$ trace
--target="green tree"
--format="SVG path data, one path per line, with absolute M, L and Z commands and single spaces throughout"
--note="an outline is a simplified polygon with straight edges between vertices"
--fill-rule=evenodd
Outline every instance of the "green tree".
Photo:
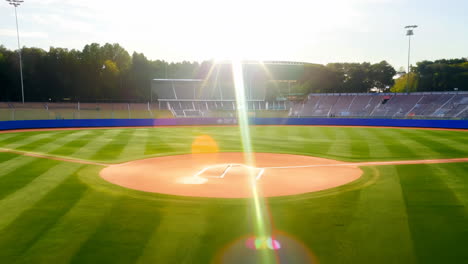
M 394 79 L 392 78 L 396 75 L 396 71 L 388 62 L 384 61 L 379 62 L 370 66 L 369 76 L 371 89 L 372 88 L 377 88 L 381 90 L 385 90 L 387 86 L 388 87 L 392 87 L 394 83 Z
M 409 77 L 408 79 L 407 77 L 408 75 L 406 74 L 402 76 L 395 80 L 395 84 L 391 87 L 390 91 L 396 93 L 405 93 L 407 88 L 407 80 L 409 79 L 409 92 L 413 92 L 417 91 L 419 80 L 419 78 L 417 74 L 413 72 L 409 73 Z
M 130 98 L 136 100 L 149 100 L 150 94 L 150 81 L 152 78 L 151 64 L 149 60 L 141 53 L 134 52 L 132 55 L 132 65 L 130 69 L 128 78 L 129 80 L 129 85 L 125 92 L 126 98 Z
M 304 72 L 302 77 L 299 82 L 300 89 L 308 93 L 325 93 L 338 92 L 341 87 L 343 81 L 344 75 L 339 68 L 333 67 L 337 65 L 329 66 L 325 66 L 318 64 L 306 64 L 304 67 Z
M 420 81 L 418 89 L 420 91 L 453 91 L 454 87 L 460 90 L 468 90 L 468 59 L 462 58 L 463 59 L 458 59 L 429 61 L 418 62 L 415 71 L 420 77 Z

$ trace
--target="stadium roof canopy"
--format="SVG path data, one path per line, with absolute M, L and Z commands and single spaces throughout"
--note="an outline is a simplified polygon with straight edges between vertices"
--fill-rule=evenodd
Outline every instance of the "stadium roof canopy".
M 279 65 L 302 65 L 309 64 L 305 62 L 289 61 L 267 61 L 249 60 L 244 60 L 240 62 L 244 65 L 250 64 L 254 64 Z M 220 61 L 216 61 L 215 64 L 232 64 L 232 61 L 226 60 L 222 60 Z
M 153 81 L 161 81 L 165 82 L 163 81 L 174 82 L 202 82 L 205 80 L 201 79 L 153 79 Z

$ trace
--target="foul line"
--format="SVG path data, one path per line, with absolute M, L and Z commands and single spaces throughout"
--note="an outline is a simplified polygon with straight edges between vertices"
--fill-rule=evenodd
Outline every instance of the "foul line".
M 79 159 L 62 157 L 58 156 L 54 156 L 45 154 L 16 150 L 8 149 L 4 148 L 0 148 L 0 152 L 11 153 L 12 153 L 20 155 L 33 157 L 61 161 L 69 162 L 74 163 L 84 164 L 91 165 L 108 166 L 111 164 L 100 163 L 84 160 Z
M 468 158 L 455 158 L 451 159 L 438 159 L 418 160 L 414 160 L 392 161 L 387 161 L 365 162 L 343 163 L 329 164 L 325 164 L 303 165 L 293 166 L 271 167 L 263 167 L 263 169 L 281 169 L 298 168 L 321 167 L 345 166 L 372 166 L 395 165 L 401 165 L 422 164 L 426 164 L 449 163 L 453 163 L 468 162 Z
M 233 167 L 242 167 L 250 169 L 256 169 L 260 170 L 257 174 L 255 178 L 257 181 L 261 178 L 264 173 L 266 169 L 283 169 L 304 168 L 325 167 L 348 166 L 352 166 L 356 167 L 363 166 L 373 166 L 396 165 L 426 164 L 449 163 L 453 163 L 468 162 L 468 158 L 455 158 L 451 159 L 439 159 L 417 160 L 390 161 L 363 162 L 347 163 L 324 164 L 304 165 L 292 166 L 270 167 L 256 167 L 250 166 L 243 164 L 225 164 L 226 167 L 223 172 L 220 176 L 200 176 L 206 171 L 215 167 L 223 166 L 223 164 L 218 164 L 206 167 L 201 170 L 191 177 L 206 178 L 216 178 L 221 179 L 225 177 L 229 170 Z
M 205 176 L 205 178 L 224 178 L 232 167 L 242 167 L 252 169 L 259 169 L 260 171 L 256 176 L 256 180 L 260 179 L 264 173 L 266 169 L 282 169 L 303 168 L 324 167 L 347 166 L 374 166 L 397 165 L 427 164 L 450 163 L 457 163 L 468 162 L 468 158 L 453 158 L 451 159 L 438 159 L 416 160 L 388 161 L 360 162 L 339 163 L 331 164 L 316 164 L 308 165 L 286 166 L 264 167 L 254 167 L 243 164 L 239 164 L 235 163 L 231 164 L 226 164 L 227 166 L 220 176 Z M 110 166 L 121 165 L 127 163 L 111 164 L 89 161 L 80 159 L 57 156 L 39 153 L 24 151 L 2 148 L 0 148 L 0 152 L 11 153 L 38 158 L 49 159 L 74 163 L 103 166 Z M 216 165 L 205 167 L 194 175 L 194 177 L 198 177 L 209 169 L 219 166 L 223 164 L 216 164 Z

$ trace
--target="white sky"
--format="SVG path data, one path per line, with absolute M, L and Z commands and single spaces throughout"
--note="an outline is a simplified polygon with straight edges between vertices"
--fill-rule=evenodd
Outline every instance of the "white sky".
M 149 59 L 161 59 L 170 61 L 220 59 L 235 57 L 244 59 L 304 61 L 318 63 L 339 62 L 388 61 L 397 68 L 406 65 L 407 40 L 403 26 L 409 24 L 419 24 L 413 43 L 413 60 L 464 57 L 468 56 L 468 32 L 465 27 L 468 23 L 468 1 L 462 0 L 437 1 L 433 0 L 310 0 L 306 1 L 296 0 L 281 1 L 269 0 L 236 0 L 232 1 L 212 0 L 169 0 L 159 1 L 141 0 L 137 2 L 109 0 L 26 0 L 18 10 L 22 45 L 39 47 L 47 49 L 51 46 L 82 49 L 84 45 L 94 42 L 103 43 L 119 43 L 130 52 L 143 52 Z M 0 5 L 0 43 L 11 49 L 16 48 L 16 32 L 13 8 L 3 1 Z

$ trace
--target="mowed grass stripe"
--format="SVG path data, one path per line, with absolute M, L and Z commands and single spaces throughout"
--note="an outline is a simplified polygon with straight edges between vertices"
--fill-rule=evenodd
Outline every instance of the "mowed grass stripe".
M 50 152 L 50 154 L 57 155 L 65 156 L 70 155 L 74 153 L 81 148 L 90 142 L 90 140 L 93 140 L 106 132 L 106 130 L 86 130 L 84 131 L 79 131 L 81 132 L 77 134 L 76 133 L 74 139 L 64 144 L 59 148 L 57 148 Z
M 468 134 L 467 132 L 459 131 L 445 131 L 429 130 L 425 130 L 425 136 L 444 142 L 453 147 L 465 152 L 468 152 Z
M 276 129 L 272 129 L 267 126 L 263 127 L 257 127 L 249 127 L 250 131 L 252 147 L 254 152 L 266 152 L 265 147 L 272 144 L 272 139 L 275 139 L 275 143 L 276 149 L 284 152 L 288 152 L 290 148 L 294 147 L 292 142 L 295 136 L 294 134 L 298 131 L 288 131 L 281 128 Z M 230 136 L 230 151 L 243 151 L 241 134 L 238 128 L 239 132 L 234 135 Z M 289 136 L 291 136 L 291 140 L 287 141 Z M 220 142 L 224 142 L 223 140 Z
M 468 177 L 466 176 L 468 171 L 468 163 L 460 163 L 456 164 L 438 164 L 438 166 L 435 166 L 436 172 L 439 175 L 444 175 L 440 179 L 444 181 L 444 182 L 453 192 L 457 199 L 461 201 L 464 205 L 466 210 L 468 211 Z
M 468 150 L 461 151 L 456 148 L 454 148 L 449 144 L 442 142 L 437 139 L 428 137 L 425 131 L 420 132 L 416 130 L 405 130 L 403 133 L 413 140 L 426 147 L 432 151 L 439 154 L 437 156 L 454 157 L 464 157 L 468 154 Z
M 291 139 L 289 136 L 284 139 L 289 142 L 290 142 L 292 147 L 300 149 L 303 154 L 323 153 L 327 153 L 332 145 L 333 140 L 332 142 L 331 138 L 334 138 L 335 134 L 331 131 L 329 131 L 322 127 L 299 127 L 296 134 Z
M 368 161 L 374 160 L 376 161 L 385 160 L 392 157 L 391 153 L 390 151 L 381 138 L 379 138 L 375 132 L 377 130 L 373 129 L 365 128 L 361 128 L 359 129 L 360 135 L 360 137 L 364 140 L 368 141 L 369 155 L 367 158 Z
M 7 160 L 0 163 L 0 169 L 1 167 L 0 174 L 0 179 L 4 176 L 2 175 L 7 175 L 12 171 L 16 170 L 19 167 L 25 166 L 26 165 L 36 160 L 37 160 L 37 158 L 25 156 L 17 154 L 11 154 L 17 156 L 12 159 Z
M 348 128 L 335 128 L 336 135 L 336 139 L 333 141 L 332 145 L 326 154 L 328 157 L 340 160 L 354 160 L 352 155 L 351 148 L 351 138 L 350 132 Z
M 112 140 L 108 141 L 104 146 L 94 153 L 94 155 L 90 158 L 93 160 L 108 161 L 112 160 L 116 160 L 119 156 L 128 143 L 130 139 L 135 132 L 134 129 L 125 130 L 127 129 L 122 129 L 113 136 Z
M 63 146 L 81 136 L 90 133 L 89 131 L 83 130 L 78 130 L 74 131 L 66 131 L 67 133 L 62 134 L 55 139 L 46 144 L 42 145 L 31 150 L 34 152 L 42 153 L 46 153 L 48 154 L 58 149 L 62 149 L 64 147 Z
M 203 211 L 206 217 L 202 220 L 206 222 L 200 223 L 200 227 L 206 230 L 197 236 L 195 242 L 186 245 L 181 254 L 174 256 L 178 260 L 174 263 L 189 263 L 191 259 L 196 263 L 214 263 L 213 258 L 219 254 L 225 253 L 221 251 L 234 242 L 239 241 L 240 238 L 255 234 L 254 227 L 259 219 L 256 218 L 253 202 L 246 201 L 243 203 L 227 205 L 221 199 L 203 207 Z M 168 255 L 169 259 L 173 256 Z M 239 243 L 245 243 L 244 241 Z
M 141 254 L 147 242 L 150 238 L 152 232 L 159 223 L 161 216 L 161 205 L 157 203 L 149 203 L 145 200 L 123 197 L 115 202 L 113 207 L 100 224 L 96 230 L 82 246 L 70 263 L 134 263 Z
M 21 141 L 22 140 L 35 135 L 38 133 L 27 133 L 23 132 L 21 133 L 3 134 L 1 135 L 0 140 L 0 147 L 4 147 L 4 146 L 13 142 Z
M 401 189 L 400 182 L 395 166 L 379 166 L 375 167 L 362 167 L 365 174 L 376 174 L 377 180 L 375 183 L 361 190 L 356 214 L 359 220 L 351 223 L 350 231 L 353 233 L 354 241 L 359 247 L 353 262 L 368 263 L 416 263 L 416 258 L 414 254 L 411 233 L 408 224 L 408 220 L 405 200 Z
M 47 138 L 54 136 L 57 132 L 52 132 L 48 131 L 46 132 L 30 132 L 24 133 L 19 135 L 19 137 L 14 137 L 4 144 L 2 144 L 2 147 L 12 149 L 16 149 L 16 148 L 42 139 Z
M 18 263 L 66 263 L 70 262 L 73 256 L 77 253 L 81 246 L 96 230 L 101 223 L 103 219 L 109 212 L 116 198 L 105 193 L 95 191 L 91 189 L 87 189 L 82 195 L 79 201 L 76 202 L 70 210 L 58 220 L 56 224 L 45 233 L 25 252 L 21 256 Z M 53 254 L 43 254 L 46 252 L 53 252 Z
M 8 226 L 2 232 L 0 238 L 0 258 L 7 263 L 11 263 L 18 258 L 36 241 L 62 217 L 80 198 L 87 187 L 79 183 L 76 177 L 71 176 L 62 183 L 53 189 L 32 207 L 25 211 L 19 216 Z M 53 255 L 53 252 L 48 253 Z
M 166 210 L 159 225 L 157 226 L 155 230 L 147 230 L 152 233 L 151 237 L 146 244 L 136 263 L 166 263 L 170 262 L 177 263 L 183 263 L 192 258 L 185 259 L 185 255 L 188 254 L 187 251 L 196 250 L 200 237 L 205 231 L 206 220 L 203 219 L 207 216 L 202 212 L 195 215 L 190 213 L 191 209 L 187 212 L 174 209 L 172 210 Z M 171 243 L 161 243 L 162 240 L 163 242 L 169 233 L 171 237 Z M 190 218 L 190 222 L 186 220 Z
M 26 185 L 34 179 L 47 171 L 52 167 L 58 164 L 60 162 L 55 160 L 41 159 L 37 159 L 32 162 L 19 167 L 0 177 L 0 200 L 12 193 L 20 189 Z
M 347 131 L 348 131 L 350 135 L 351 145 L 351 151 L 353 159 L 358 160 L 366 159 L 370 159 L 370 149 L 369 144 L 372 143 L 370 139 L 363 136 L 365 134 L 370 132 L 368 132 L 364 131 L 367 129 L 359 128 L 348 128 Z
M 23 212 L 28 209 L 48 194 L 52 190 L 62 183 L 67 178 L 78 170 L 83 165 L 79 164 L 65 163 L 60 163 L 34 179 L 27 185 L 6 197 L 2 200 L 0 200 L 0 212 L 2 212 L 0 219 L 0 232 L 3 232 L 3 229 L 11 223 Z
M 355 220 L 364 216 L 359 215 L 357 210 L 361 197 L 361 189 L 342 193 L 336 195 L 304 200 L 297 202 L 281 204 L 270 207 L 271 215 L 276 229 L 286 231 L 291 235 L 309 246 L 313 253 L 317 256 L 321 263 L 345 263 L 350 259 L 355 259 L 356 255 L 355 248 L 356 242 L 362 243 L 355 240 L 355 234 L 352 230 L 352 226 Z
M 421 158 L 421 154 L 424 155 L 424 153 L 416 153 L 411 146 L 411 145 L 404 141 L 406 141 L 400 133 L 400 129 L 376 129 L 375 134 L 381 139 L 383 144 L 387 148 L 390 153 L 390 155 L 383 160 L 412 160 Z M 422 157 L 427 157 L 426 155 Z
M 468 252 L 465 247 L 459 245 L 468 245 L 468 215 L 465 207 L 452 190 L 445 183 L 441 178 L 445 176 L 438 174 L 436 169 L 438 165 L 405 165 L 396 167 L 400 180 L 406 204 L 407 213 L 415 250 L 419 263 L 460 263 L 460 260 L 468 260 Z
M 309 130 L 309 137 L 314 140 L 309 145 L 305 152 L 309 152 L 309 154 L 322 153 L 328 153 L 333 144 L 333 143 L 336 138 L 336 132 L 334 128 L 328 127 L 305 127 L 303 128 Z M 301 139 L 297 139 L 297 144 L 300 144 Z
M 313 152 L 311 153 L 328 153 L 333 144 L 333 143 L 336 138 L 336 132 L 334 128 L 328 127 L 303 127 L 306 128 L 310 131 L 309 134 L 312 138 L 317 137 L 316 135 L 316 131 L 317 131 L 321 132 L 319 133 L 320 137 L 318 137 L 319 142 L 315 141 L 314 143 L 310 145 L 310 150 L 308 150 Z M 298 141 L 299 145 L 300 143 L 300 138 Z M 319 145 L 318 146 L 315 144 L 319 143 Z
M 427 155 L 433 158 L 446 157 L 450 157 L 449 153 L 440 152 L 440 150 L 430 145 L 429 145 L 422 140 L 422 134 L 417 131 L 418 130 L 405 129 L 401 129 L 400 133 L 402 137 L 412 149 L 416 154 L 417 152 L 420 157 L 422 155 L 420 154 Z
M 62 138 L 64 136 L 70 133 L 69 131 L 61 131 L 45 137 L 41 137 L 40 139 L 21 145 L 17 146 L 15 149 L 26 151 L 29 151 L 38 149 L 42 146 L 47 145 L 47 144 Z
M 167 137 L 168 135 L 164 130 L 156 129 L 148 129 L 147 134 L 147 139 L 145 145 L 145 149 L 144 154 L 147 155 L 151 155 L 165 153 L 171 153 L 175 151 L 176 150 L 176 146 L 170 145 L 170 142 L 172 142 L 171 137 Z
M 265 138 L 271 138 L 275 136 L 277 132 L 276 129 L 272 129 L 267 126 L 249 126 L 250 132 L 253 138 L 255 138 L 261 135 Z M 234 133 L 233 133 L 228 136 L 231 136 L 233 140 L 234 139 L 238 140 L 240 137 L 239 130 L 237 130 L 235 136 Z M 281 134 L 285 137 L 288 136 L 291 131 L 285 131 Z
M 1 147 L 3 143 L 8 141 L 12 138 L 17 136 L 22 133 L 17 134 L 19 133 L 0 133 L 0 147 Z
M 207 219 L 209 213 L 205 206 L 189 207 L 183 207 L 179 204 L 169 203 L 164 209 L 164 213 L 158 226 L 153 230 L 151 230 L 152 234 L 137 262 L 142 264 L 149 263 L 166 263 L 170 262 L 177 263 L 186 263 L 191 261 L 200 244 L 200 238 L 206 232 L 207 226 L 211 224 Z M 171 234 L 172 243 L 160 243 L 166 239 L 168 234 Z
M 328 140 L 332 141 L 336 139 L 336 133 L 335 128 L 331 127 L 310 127 L 309 129 L 313 130 L 317 129 L 323 131 L 323 133 L 326 137 Z
M 241 135 L 239 127 L 229 128 L 231 127 L 223 127 L 225 128 L 216 132 L 212 128 L 208 130 L 202 130 L 197 133 L 194 133 L 193 136 L 192 141 L 197 137 L 203 135 L 208 135 L 212 137 L 217 143 L 221 152 L 237 152 L 242 151 Z M 256 130 L 255 132 L 250 126 L 249 130 L 251 137 L 255 137 Z M 253 146 L 253 151 L 257 151 L 255 145 L 251 145 Z M 191 144 L 191 142 L 187 143 Z
M 88 136 L 85 139 L 87 143 L 79 148 L 75 148 L 73 153 L 69 154 L 69 156 L 84 159 L 89 159 L 93 156 L 104 146 L 110 142 L 114 140 L 114 136 L 120 132 L 120 130 L 108 129 L 110 130 L 102 130 L 102 133 L 97 134 L 97 136 L 92 138 Z
M 130 137 L 127 144 L 126 144 L 118 157 L 118 160 L 125 160 L 129 158 L 127 157 L 133 157 L 132 159 L 142 158 L 144 157 L 148 132 L 148 129 L 135 129 L 133 134 Z
M 302 138 L 300 130 L 287 130 L 287 128 L 281 127 L 277 129 L 273 129 L 267 126 L 265 127 L 253 127 L 249 128 L 253 131 L 251 134 L 251 139 L 253 147 L 253 152 L 270 152 L 291 153 L 294 151 L 299 154 L 299 153 L 306 154 L 305 147 L 305 141 L 314 140 L 307 138 Z M 239 134 L 231 144 L 231 151 L 243 151 L 242 146 L 242 139 Z M 298 145 L 300 137 L 302 139 L 302 143 Z M 271 147 L 273 143 L 275 147 L 273 150 Z M 308 132 L 302 132 L 304 135 Z
M 0 167 L 3 165 L 1 164 L 10 160 L 18 157 L 18 155 L 13 153 L 4 152 L 0 152 Z M 1 170 L 0 172 L 1 174 Z

